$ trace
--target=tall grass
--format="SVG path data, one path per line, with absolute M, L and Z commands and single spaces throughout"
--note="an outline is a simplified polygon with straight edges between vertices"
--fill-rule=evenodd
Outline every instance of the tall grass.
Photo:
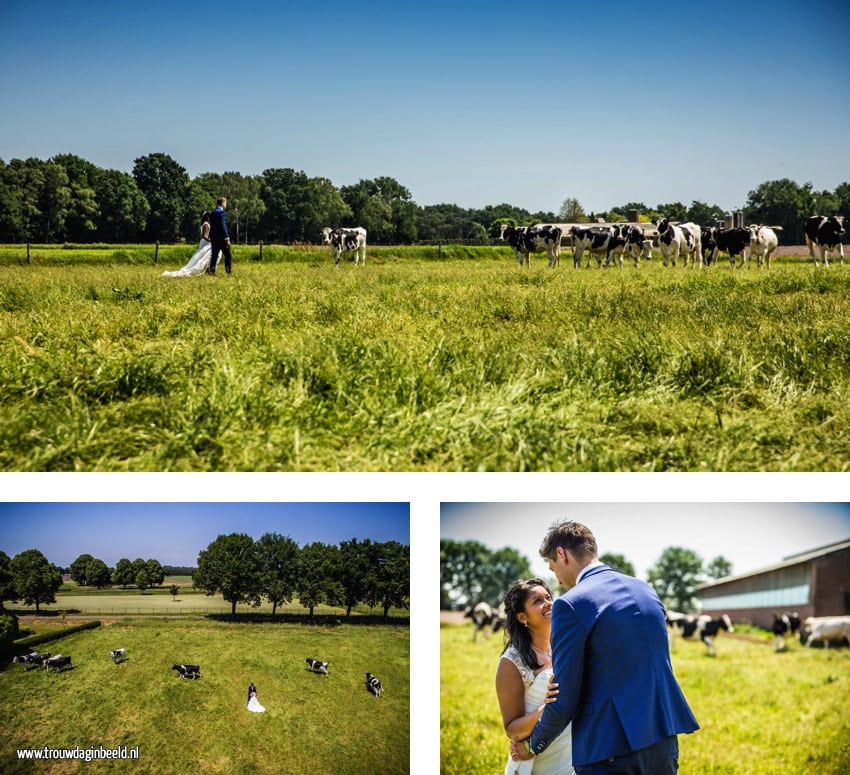
M 546 270 L 544 259 L 521 271 L 505 250 L 481 248 L 468 255 L 436 257 L 437 248 L 373 248 L 365 268 L 343 265 L 335 271 L 326 252 L 288 250 L 298 257 L 259 261 L 237 251 L 234 277 L 162 279 L 160 266 L 110 261 L 59 266 L 52 260 L 7 266 L 0 281 L 0 363 L 3 375 L 0 421 L 0 467 L 4 470 L 376 470 L 417 471 L 534 470 L 847 470 L 850 447 L 850 273 L 839 266 L 820 272 L 796 259 L 779 260 L 769 273 L 716 266 L 701 272 L 661 267 L 658 262 L 621 270 Z
M 786 653 L 773 653 L 767 636 L 761 643 L 720 636 L 716 640 L 718 657 L 708 657 L 703 643 L 680 641 L 672 655 L 673 669 L 701 727 L 695 734 L 679 736 L 681 771 L 693 775 L 768 775 L 809 772 L 836 775 L 850 771 L 850 715 L 846 701 L 850 685 L 850 653 L 846 650 L 805 649 L 792 643 Z M 503 770 L 509 748 L 502 728 L 495 691 L 495 671 L 502 644 L 500 636 L 472 643 L 469 626 L 446 626 L 441 629 L 441 772 L 445 775 L 485 775 Z
M 0 771 L 11 774 L 34 771 L 16 758 L 16 750 L 25 747 L 140 747 L 140 758 L 123 768 L 103 762 L 65 762 L 39 767 L 38 772 L 85 772 L 126 771 L 161 774 L 194 772 L 235 773 L 409 773 L 409 630 L 393 627 L 318 627 L 294 625 L 224 624 L 190 621 L 174 622 L 126 620 L 60 640 L 61 652 L 72 656 L 74 669 L 57 674 L 40 670 L 25 672 L 17 664 L 0 671 L 0 721 L 4 730 L 0 746 Z M 199 681 L 181 680 L 170 667 L 176 662 L 200 663 L 203 677 Z M 245 709 L 248 683 L 255 683 L 266 714 L 252 714 Z M 365 691 L 365 671 L 379 675 L 386 689 L 379 700 Z M 307 656 L 331 662 L 329 677 L 315 675 L 306 669 Z M 115 666 L 108 652 L 125 647 L 128 660 Z

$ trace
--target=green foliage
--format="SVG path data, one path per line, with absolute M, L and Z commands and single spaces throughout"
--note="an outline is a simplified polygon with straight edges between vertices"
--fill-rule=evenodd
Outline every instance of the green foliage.
M 18 620 L 14 615 L 3 613 L 0 616 L 0 657 L 5 659 L 11 652 L 14 641 L 18 633 Z
M 37 646 L 73 635 L 77 633 L 98 628 L 102 623 L 98 620 L 92 620 L 81 624 L 59 629 L 54 629 L 41 634 L 31 636 L 21 639 L 15 643 L 15 648 L 23 652 Z
M 263 579 L 259 571 L 261 564 L 258 550 L 252 538 L 245 533 L 233 533 L 226 535 L 220 535 L 205 549 L 201 551 L 198 557 L 198 570 L 194 578 L 194 585 L 210 594 L 220 592 L 226 601 L 230 602 L 232 607 L 232 615 L 235 615 L 237 603 L 248 603 L 259 607 Z
M 695 608 L 697 586 L 705 580 L 702 560 L 693 550 L 680 547 L 668 547 L 663 551 L 661 556 L 654 566 L 649 569 L 648 581 L 666 607 L 687 614 Z
M 634 577 L 636 574 L 633 564 L 626 559 L 624 555 L 616 553 L 605 553 L 599 557 L 599 560 L 613 569 L 621 573 Z
M 723 633 L 715 640 L 719 656 L 710 659 L 702 642 L 680 641 L 671 656 L 674 672 L 701 727 L 696 733 L 679 737 L 681 771 L 694 775 L 772 775 L 777 772 L 790 773 L 815 772 L 831 775 L 845 774 L 850 764 L 850 719 L 844 707 L 850 681 L 850 650 L 821 651 L 792 645 L 786 653 L 773 654 L 768 637 L 736 639 Z M 508 757 L 508 743 L 503 731 L 493 684 L 502 642 L 498 637 L 472 643 L 468 627 L 446 626 L 441 628 L 440 772 L 444 775 L 486 775 L 503 770 Z
M 448 609 L 471 606 L 483 600 L 495 608 L 501 603 L 505 592 L 514 580 L 531 576 L 529 560 L 510 546 L 494 550 L 475 540 L 457 541 L 450 539 L 440 539 L 441 591 L 441 608 Z
M 60 569 L 55 565 L 49 562 L 43 554 L 36 549 L 30 549 L 22 552 L 12 558 L 9 566 L 12 577 L 16 600 L 21 600 L 27 605 L 36 605 L 36 611 L 40 610 L 40 604 L 55 602 L 55 594 L 62 584 L 62 577 Z

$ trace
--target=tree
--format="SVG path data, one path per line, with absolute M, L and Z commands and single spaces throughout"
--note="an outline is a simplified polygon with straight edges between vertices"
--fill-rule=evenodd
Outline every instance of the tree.
M 372 552 L 375 584 L 367 588 L 364 602 L 371 606 L 380 605 L 383 610 L 383 618 L 386 620 L 390 607 L 409 608 L 410 588 L 410 555 L 409 546 L 392 541 L 374 544 Z
M 385 176 L 370 180 L 361 179 L 356 185 L 342 187 L 341 194 L 342 198 L 351 210 L 354 224 L 365 227 L 372 241 L 378 243 L 405 244 L 414 241 L 417 235 L 416 224 L 416 206 L 408 189 L 392 178 Z
M 244 603 L 259 607 L 262 590 L 262 580 L 260 556 L 253 540 L 250 536 L 240 533 L 232 533 L 227 535 L 219 535 L 206 549 L 201 551 L 198 557 L 198 570 L 194 578 L 195 586 L 210 595 L 220 592 L 225 600 L 231 603 L 231 615 L 235 617 L 237 603 Z
M 114 583 L 125 588 L 134 582 L 135 575 L 133 569 L 132 563 L 126 558 L 121 558 L 116 564 L 113 575 L 113 579 Z
M 704 580 L 701 559 L 693 550 L 677 547 L 668 547 L 663 552 L 657 563 L 649 570 L 648 581 L 666 607 L 686 613 L 695 608 L 696 601 L 695 594 L 697 586 Z
M 144 231 L 144 237 L 151 240 L 174 241 L 180 236 L 182 223 L 186 212 L 190 181 L 186 170 L 167 154 L 155 153 L 135 159 L 133 176 L 139 188 L 146 198 L 151 210 Z
M 95 558 L 90 554 L 84 553 L 69 565 L 69 574 L 71 578 L 81 586 L 89 586 L 89 565 Z
M 23 600 L 26 605 L 35 605 L 37 613 L 40 609 L 40 604 L 56 603 L 55 594 L 62 584 L 62 575 L 60 569 L 54 564 L 49 562 L 41 552 L 35 549 L 30 549 L 20 553 L 13 558 L 10 563 L 10 569 L 13 576 L 16 600 Z
M 297 543 L 289 537 L 273 533 L 265 533 L 257 543 L 262 581 L 263 593 L 272 605 L 272 617 L 276 614 L 277 605 L 290 602 L 294 597 L 297 578 L 299 549 Z
M 564 223 L 584 223 L 588 221 L 587 215 L 577 198 L 566 198 L 562 204 L 558 216 L 559 222 Z
M 97 227 L 99 210 L 93 185 L 97 175 L 97 166 L 80 157 L 72 154 L 62 154 L 52 157 L 51 162 L 62 167 L 67 177 L 70 190 L 70 200 L 62 234 L 63 239 L 75 242 L 83 242 L 90 240 Z
M 688 220 L 687 209 L 681 202 L 674 202 L 676 203 L 660 204 L 656 205 L 656 211 L 662 216 L 667 218 L 672 221 L 683 222 Z
M 139 588 L 143 589 L 149 585 L 149 578 L 148 578 L 146 562 L 141 558 L 136 558 L 132 563 L 133 584 L 140 587 L 139 580 L 140 574 L 142 575 L 143 585 Z
M 804 244 L 803 226 L 807 217 L 814 213 L 814 196 L 811 183 L 807 183 L 802 186 L 786 178 L 779 180 L 765 182 L 749 193 L 745 211 L 748 222 L 782 227 L 778 235 L 782 244 Z
M 719 579 L 728 576 L 732 574 L 732 563 L 722 556 L 717 556 L 706 566 L 705 571 L 706 575 L 712 579 Z
M 152 586 L 160 586 L 164 581 L 165 575 L 161 563 L 155 559 L 148 559 L 145 563 L 145 569 L 149 578 L 150 582 Z
M 14 578 L 10 566 L 11 560 L 5 552 L 0 551 L 0 611 L 4 611 L 4 601 L 17 599 L 14 584 Z
M 297 583 L 297 594 L 301 605 L 308 609 L 310 618 L 313 618 L 315 607 L 322 604 L 334 606 L 343 604 L 345 597 L 344 590 L 340 581 L 340 551 L 338 547 L 319 542 L 315 542 L 302 547 L 299 557 L 299 575 Z
M 135 585 L 141 593 L 143 595 L 145 590 L 153 585 L 151 578 L 146 565 L 145 565 L 138 570 L 138 571 L 135 575 Z
M 176 602 L 176 597 L 179 592 L 179 588 L 177 584 L 171 584 L 169 588 L 169 592 L 172 596 L 174 602 Z
M 725 213 L 718 205 L 710 206 L 700 201 L 694 201 L 692 202 L 687 214 L 687 220 L 704 227 L 714 226 L 718 222 L 722 222 L 725 217 Z
M 634 577 L 636 576 L 634 566 L 622 554 L 606 553 L 599 557 L 599 560 L 619 572 Z
M 340 580 L 343 590 L 343 597 L 346 610 L 346 617 L 350 617 L 352 608 L 369 596 L 377 597 L 378 580 L 377 575 L 379 562 L 375 550 L 375 546 L 369 538 L 361 542 L 353 538 L 340 544 Z
M 150 211 L 150 205 L 133 177 L 127 173 L 114 170 L 100 170 L 96 175 L 93 183 L 99 214 L 96 239 L 108 243 L 137 241 L 144 231 Z
M 111 575 L 110 570 L 104 561 L 98 558 L 93 558 L 88 567 L 87 573 L 88 581 L 88 585 L 100 589 L 110 586 L 111 580 Z
M 506 589 L 517 578 L 530 575 L 529 560 L 508 546 L 495 552 L 477 541 L 465 541 L 441 540 L 441 608 L 454 608 L 472 605 L 483 600 L 495 607 L 501 603 Z

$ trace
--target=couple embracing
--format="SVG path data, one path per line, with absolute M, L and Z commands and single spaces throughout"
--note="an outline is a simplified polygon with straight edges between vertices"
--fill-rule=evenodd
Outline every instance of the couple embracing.
M 678 734 L 694 732 L 699 726 L 674 676 L 671 665 L 663 605 L 651 587 L 643 581 L 619 573 L 598 561 L 596 541 L 590 530 L 577 522 L 563 522 L 552 525 L 539 550 L 558 580 L 568 591 L 554 602 L 546 584 L 540 578 L 517 582 L 505 594 L 507 644 L 497 667 L 496 688 L 505 729 L 512 743 L 505 775 L 596 775 L 600 773 L 627 773 L 631 775 L 666 775 L 678 772 Z
M 215 275 L 219 254 L 223 254 L 226 274 L 231 274 L 232 264 L 231 242 L 227 225 L 226 211 L 227 197 L 218 197 L 217 206 L 213 211 L 205 211 L 202 216 L 200 239 L 198 248 L 185 266 L 178 270 L 163 272 L 163 276 L 173 277 L 192 276 L 204 274 Z

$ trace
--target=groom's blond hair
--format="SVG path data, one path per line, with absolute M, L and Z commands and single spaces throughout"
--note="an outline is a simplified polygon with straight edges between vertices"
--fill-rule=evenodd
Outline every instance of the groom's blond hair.
M 597 544 L 595 538 L 589 528 L 579 523 L 572 521 L 561 521 L 553 524 L 544 538 L 540 548 L 540 556 L 546 559 L 552 558 L 559 547 L 569 551 L 576 557 L 582 559 L 591 559 L 597 556 Z

